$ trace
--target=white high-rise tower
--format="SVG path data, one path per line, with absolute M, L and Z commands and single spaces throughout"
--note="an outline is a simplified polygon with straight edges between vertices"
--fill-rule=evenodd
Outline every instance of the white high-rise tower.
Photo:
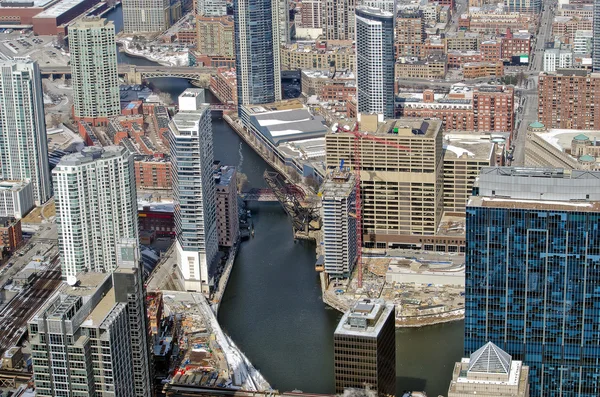
M 214 271 L 214 266 L 218 248 L 216 209 L 216 189 L 213 174 L 213 145 L 210 106 L 204 102 L 204 91 L 200 89 L 188 89 L 179 96 L 179 112 L 171 119 L 169 136 L 171 159 L 171 170 L 173 191 L 175 204 L 175 224 L 177 257 L 179 267 L 185 282 L 185 289 L 209 293 Z
M 21 180 L 31 182 L 33 189 L 34 200 L 37 206 L 43 204 L 51 197 L 52 191 L 48 159 L 46 131 L 43 102 L 43 94 L 38 63 L 29 61 L 0 61 L 0 179 L 11 180 Z
M 54 179 L 57 220 L 59 231 L 59 246 L 63 279 L 85 271 L 113 271 L 117 262 L 116 245 L 122 238 L 131 238 L 138 239 L 138 224 L 133 155 L 123 147 L 117 146 L 101 147 L 86 147 L 80 152 L 63 157 L 52 173 Z

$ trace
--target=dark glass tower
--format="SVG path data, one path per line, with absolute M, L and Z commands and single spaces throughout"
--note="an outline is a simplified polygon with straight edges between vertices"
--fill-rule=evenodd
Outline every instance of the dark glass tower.
M 517 360 L 521 360 L 530 367 L 531 396 L 593 397 L 600 394 L 600 172 L 505 167 L 507 168 L 483 168 L 467 208 L 466 227 L 467 249 L 466 255 L 465 352 L 470 353 L 490 340 Z
M 334 338 L 334 363 L 336 393 L 341 394 L 347 388 L 364 389 L 367 385 L 380 396 L 395 396 L 396 390 L 396 378 L 395 329 L 395 305 L 387 304 L 381 299 L 376 300 L 364 299 L 359 301 L 341 319 L 335 331 Z
M 238 105 L 246 105 L 270 103 L 281 100 L 280 55 L 279 51 L 280 39 L 278 15 L 279 15 L 279 0 L 234 0 L 235 43 L 238 98 Z

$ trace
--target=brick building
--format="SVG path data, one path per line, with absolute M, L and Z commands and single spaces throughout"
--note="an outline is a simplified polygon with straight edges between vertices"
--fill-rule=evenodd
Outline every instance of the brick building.
M 473 79 L 482 78 L 490 76 L 497 77 L 504 75 L 504 67 L 502 61 L 496 62 L 481 62 L 467 63 L 463 65 L 463 77 L 466 79 Z
M 431 118 L 437 118 L 441 119 L 445 130 L 456 130 L 490 132 L 512 132 L 514 124 L 514 87 L 506 86 L 485 85 L 474 87 L 466 86 L 462 84 L 455 84 L 447 95 L 438 99 L 432 90 L 425 90 L 421 101 L 412 96 L 406 97 L 400 96 L 397 111 L 397 116 L 402 117 Z
M 171 189 L 170 163 L 167 156 L 162 157 L 158 155 L 156 156 L 140 156 L 136 157 L 134 163 L 136 186 L 137 189 Z
M 210 78 L 210 91 L 223 103 L 228 103 L 237 104 L 237 78 L 235 69 L 227 68 L 217 68 L 217 73 Z
M 13 252 L 22 246 L 23 242 L 23 237 L 21 227 L 21 220 L 19 219 L 4 217 L 0 217 L 0 235 L 4 249 L 10 251 L 8 252 Z
M 548 128 L 575 129 L 600 129 L 600 106 L 598 106 L 598 98 L 600 98 L 600 74 L 577 69 L 559 69 L 554 73 L 540 72 L 538 86 L 538 120 Z
M 416 56 L 420 56 L 421 52 L 421 47 L 426 37 L 424 20 L 421 12 L 417 12 L 413 13 L 400 13 L 396 19 L 396 36 L 395 40 L 396 52 L 396 57 Z

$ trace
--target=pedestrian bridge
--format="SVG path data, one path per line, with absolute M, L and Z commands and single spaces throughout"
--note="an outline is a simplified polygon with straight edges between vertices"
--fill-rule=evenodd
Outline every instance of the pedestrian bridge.
M 119 65 L 118 72 L 120 76 L 124 76 L 125 80 L 128 84 L 141 84 L 143 79 L 148 79 L 165 77 L 180 78 L 190 80 L 200 80 L 205 76 L 209 76 L 216 73 L 217 68 L 211 67 L 178 67 L 157 65 L 155 66 Z M 58 78 L 71 76 L 71 70 L 70 66 L 40 66 L 40 70 L 42 77 Z

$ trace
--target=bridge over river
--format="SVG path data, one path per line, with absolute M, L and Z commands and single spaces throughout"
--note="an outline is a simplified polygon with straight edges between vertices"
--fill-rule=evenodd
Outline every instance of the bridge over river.
M 200 80 L 204 76 L 209 76 L 216 73 L 217 68 L 211 67 L 186 67 L 164 66 L 160 65 L 152 66 L 122 65 L 118 65 L 118 72 L 120 76 L 124 76 L 125 80 L 128 84 L 141 84 L 143 79 L 147 79 L 163 77 L 169 77 L 186 79 L 191 80 Z M 42 77 L 58 78 L 71 76 L 71 66 L 40 66 L 40 70 Z

